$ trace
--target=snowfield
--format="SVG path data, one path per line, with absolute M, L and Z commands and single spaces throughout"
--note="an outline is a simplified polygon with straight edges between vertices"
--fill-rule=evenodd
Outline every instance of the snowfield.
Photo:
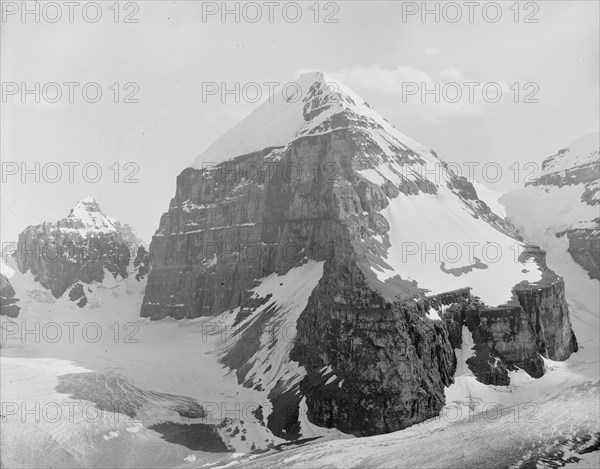
M 473 217 L 457 197 L 446 188 L 441 187 L 436 194 L 420 194 L 416 196 L 398 195 L 382 212 L 390 226 L 389 236 L 391 244 L 386 260 L 391 268 L 382 272 L 375 271 L 379 278 L 384 281 L 399 273 L 406 279 L 417 281 L 419 287 L 428 289 L 432 295 L 470 286 L 473 294 L 479 296 L 488 306 L 497 306 L 511 300 L 513 287 L 524 279 L 532 283 L 541 280 L 541 272 L 535 265 L 527 267 L 517 259 L 522 250 L 522 244 L 502 233 L 483 220 Z
M 192 450 L 184 445 L 166 441 L 156 429 L 164 422 L 180 424 L 202 423 L 220 427 L 226 418 L 231 422 L 215 431 L 235 452 L 246 453 L 252 449 L 286 442 L 273 436 L 253 413 L 261 405 L 265 422 L 271 410 L 267 396 L 275 377 L 302 378 L 304 370 L 286 358 L 295 336 L 295 320 L 305 307 L 309 295 L 322 275 L 323 262 L 309 261 L 281 276 L 271 275 L 255 288 L 257 298 L 273 293 L 272 299 L 255 313 L 254 318 L 276 303 L 280 308 L 266 328 L 257 352 L 246 358 L 251 366 L 249 377 L 273 362 L 272 370 L 256 379 L 264 385 L 262 391 L 240 386 L 235 373 L 219 361 L 223 355 L 241 340 L 240 325 L 233 326 L 238 310 L 215 317 L 180 321 L 169 319 L 154 322 L 139 317 L 144 287 L 131 277 L 111 285 L 109 272 L 104 283 L 91 285 L 90 308 L 80 309 L 68 300 L 67 294 L 58 299 L 38 293 L 44 290 L 29 273 L 22 275 L 11 264 L 2 264 L 2 273 L 7 276 L 20 299 L 21 313 L 16 319 L 1 316 L 2 337 L 0 358 L 2 395 L 2 466 L 25 467 L 52 465 L 60 467 L 196 467 L 200 462 L 211 463 L 231 458 L 231 453 Z M 108 397 L 88 383 L 81 392 L 88 400 L 56 390 L 60 385 L 77 390 L 70 381 L 72 374 L 92 374 L 91 382 L 101 381 L 99 388 L 108 388 Z M 200 419 L 182 417 L 166 404 L 170 400 L 204 407 L 209 414 Z M 147 401 L 134 418 L 105 409 L 107 401 L 118 408 Z M 312 425 L 304 418 L 303 426 L 310 434 Z M 329 431 L 333 438 L 343 436 L 339 432 Z M 127 390 L 124 397 L 113 385 Z
M 396 433 L 359 439 L 314 426 L 305 419 L 305 408 L 301 415 L 303 438 L 322 437 L 298 446 L 290 445 L 253 455 L 248 440 L 272 440 L 275 445 L 283 443 L 254 420 L 248 409 L 255 410 L 257 403 L 268 404 L 265 393 L 239 386 L 234 375 L 218 361 L 221 354 L 231 346 L 220 339 L 232 329 L 214 327 L 221 321 L 231 321 L 234 314 L 220 318 L 153 322 L 137 317 L 142 292 L 126 286 L 127 280 L 112 288 L 99 288 L 95 310 L 70 307 L 64 297 L 48 304 L 30 299 L 26 292 L 42 289 L 28 274 L 23 276 L 4 263 L 2 267 L 21 299 L 22 313 L 17 319 L 2 318 L 2 399 L 3 405 L 2 462 L 5 467 L 57 466 L 64 467 L 287 467 L 291 468 L 334 467 L 504 467 L 560 449 L 566 455 L 575 446 L 592 445 L 584 436 L 600 432 L 600 417 L 598 413 L 599 374 L 598 313 L 599 282 L 590 278 L 568 255 L 564 240 L 550 237 L 547 244 L 549 266 L 565 277 L 571 319 L 581 349 L 565 362 L 546 361 L 548 373 L 536 381 L 521 371 L 512 374 L 510 387 L 485 386 L 476 380 L 464 362 L 472 353 L 468 344 L 456 352 L 459 364 L 453 385 L 446 389 L 447 405 L 441 416 Z M 214 412 L 201 422 L 217 424 L 228 416 L 246 430 L 247 439 L 226 438 L 227 430 L 218 430 L 234 449 L 234 453 L 191 450 L 183 444 L 166 441 L 161 433 L 149 428 L 160 422 L 193 423 L 158 404 L 167 396 L 186 396 L 210 408 Z M 124 376 L 136 389 L 160 394 L 155 403 L 133 418 L 107 411 L 95 412 L 97 403 L 56 391 L 65 376 L 84 373 Z M 284 276 L 269 276 L 254 290 L 259 297 L 271 291 L 292 316 L 299 313 L 321 270 L 321 263 L 310 263 Z M 98 324 L 104 335 L 95 343 L 83 339 L 76 327 L 73 342 L 64 339 L 53 343 L 36 334 L 20 337 L 24 327 L 32 331 L 37 321 L 50 339 L 51 329 L 43 326 L 51 322 L 61 324 L 69 321 Z M 252 367 L 260 367 L 267 358 L 275 359 L 286 352 L 263 347 Z M 588 454 L 573 467 L 596 467 L 598 451 Z M 23 413 L 23 409 L 35 409 L 39 404 L 41 420 L 35 423 L 35 413 Z M 135 330 L 135 342 L 125 341 L 125 335 Z M 120 337 L 115 341 L 114 324 L 119 323 Z M 58 421 L 52 412 L 57 406 L 62 412 Z M 13 333 L 8 323 L 17 324 L 18 333 Z M 471 343 L 468 331 L 464 331 L 465 344 Z M 303 372 L 290 366 L 290 374 Z M 131 322 L 137 329 L 123 327 Z M 69 420 L 69 408 L 76 409 Z
M 89 304 L 80 309 L 65 294 L 57 300 L 29 274 L 18 273 L 12 260 L 0 266 L 15 290 L 21 310 L 17 318 L 0 317 L 0 347 L 2 423 L 0 465 L 4 467 L 133 467 L 370 468 L 419 468 L 598 467 L 600 430 L 599 281 L 591 279 L 567 252 L 567 239 L 554 236 L 563 229 L 589 226 L 598 215 L 596 208 L 580 203 L 583 186 L 529 187 L 500 198 L 483 186 L 475 189 L 498 216 L 506 216 L 518 226 L 526 239 L 547 250 L 547 266 L 565 279 L 566 296 L 579 351 L 563 362 L 545 361 L 546 375 L 534 380 L 523 370 L 512 371 L 510 386 L 488 386 L 477 381 L 465 362 L 473 355 L 473 337 L 465 326 L 453 384 L 445 389 L 446 406 L 440 416 L 395 433 L 361 439 L 309 423 L 305 399 L 300 404 L 301 441 L 291 442 L 274 436 L 265 423 L 273 411 L 270 397 L 283 387 L 289 389 L 305 376 L 305 369 L 288 358 L 296 336 L 295 324 L 323 274 L 324 263 L 308 260 L 284 274 L 264 276 L 253 290 L 253 311 L 237 308 L 212 318 L 151 320 L 139 317 L 146 281 L 137 282 L 132 274 L 119 282 L 106 270 L 104 282 L 84 286 Z M 360 176 L 378 185 L 408 181 L 423 183 L 417 195 L 398 194 L 382 212 L 391 230 L 373 237 L 388 248 L 372 271 L 382 282 L 399 275 L 433 294 L 468 287 L 490 307 L 511 301 L 513 287 L 521 281 L 538 282 L 542 275 L 535 262 L 518 262 L 523 245 L 501 231 L 499 221 L 470 198 L 423 170 L 441 164 L 434 152 L 400 133 L 351 90 L 327 76 L 311 73 L 298 79 L 300 95 L 307 95 L 316 79 L 332 86 L 306 107 L 301 99 L 285 99 L 279 92 L 217 141 L 192 163 L 192 168 L 272 147 L 272 159 L 294 139 L 331 131 L 331 116 L 347 109 L 349 120 L 360 119 L 366 149 L 355 169 Z M 84 198 L 69 217 L 84 220 L 81 233 L 116 231 L 114 220 L 85 208 L 96 201 Z M 188 201 L 182 209 L 187 212 L 206 208 Z M 577 151 L 590 145 L 587 139 L 573 146 Z M 551 171 L 563 171 L 562 163 L 556 162 Z M 581 163 L 580 159 L 570 159 L 568 165 Z M 433 309 L 429 319 L 439 319 Z

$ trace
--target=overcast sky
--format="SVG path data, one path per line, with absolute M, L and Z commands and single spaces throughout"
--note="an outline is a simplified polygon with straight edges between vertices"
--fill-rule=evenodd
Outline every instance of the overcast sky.
M 256 13 L 248 8 L 238 23 L 231 14 L 224 23 L 218 13 L 203 20 L 201 2 L 144 1 L 121 6 L 116 24 L 110 2 L 101 2 L 102 16 L 97 23 L 87 22 L 78 9 L 70 23 L 66 5 L 61 20 L 51 23 L 57 12 L 47 9 L 36 24 L 34 16 L 5 15 L 1 28 L 1 76 L 4 91 L 1 120 L 1 152 L 5 170 L 15 170 L 6 162 L 27 163 L 29 169 L 55 161 L 64 171 L 56 183 L 6 174 L 2 187 L 2 241 L 13 241 L 25 226 L 65 217 L 76 201 L 90 194 L 97 199 L 106 214 L 131 224 L 149 242 L 174 193 L 176 176 L 212 142 L 250 112 L 257 104 L 210 96 L 203 100 L 202 83 L 289 82 L 302 70 L 323 70 L 349 85 L 402 132 L 434 149 L 442 159 L 452 162 L 498 162 L 504 169 L 504 179 L 488 186 L 503 191 L 515 186 L 510 165 L 541 161 L 576 138 L 599 129 L 599 72 L 598 1 L 540 2 L 519 9 L 519 21 L 515 23 L 512 2 L 501 2 L 502 18 L 492 24 L 494 10 L 475 9 L 472 24 L 462 1 L 462 19 L 451 23 L 457 12 L 447 8 L 439 23 L 430 15 L 423 24 L 419 13 L 403 18 L 401 2 L 340 2 L 319 7 L 319 22 L 315 22 L 313 2 L 302 3 L 300 20 L 292 24 L 293 7 L 282 14 L 283 1 L 274 11 L 273 23 L 269 22 L 268 7 L 261 2 L 264 17 L 256 23 L 248 22 Z M 424 103 L 416 96 L 402 96 L 402 83 L 498 83 L 504 93 L 497 103 L 486 102 L 478 86 L 473 102 L 435 103 L 432 96 Z M 51 86 L 37 104 L 31 94 L 22 104 L 20 90 L 21 84 L 77 82 L 73 103 L 68 103 L 68 86 L 61 85 L 63 98 L 54 104 Z M 81 89 L 88 82 L 98 83 L 103 95 L 98 103 L 84 101 Z M 80 162 L 70 183 L 65 162 Z M 95 167 L 102 168 L 102 177 L 94 184 Z M 114 103 L 114 82 L 119 83 L 118 103 Z M 514 103 L 514 83 L 519 83 L 518 103 Z M 82 176 L 82 166 L 88 163 L 88 182 Z M 133 92 L 137 103 L 122 102 Z M 138 23 L 124 23 L 127 13 Z M 92 20 L 96 12 L 88 8 L 87 18 Z M 88 98 L 94 99 L 94 88 L 88 88 Z M 124 183 L 126 175 L 139 182 Z M 50 164 L 47 177 L 56 176 Z M 13 81 L 20 88 L 14 93 Z

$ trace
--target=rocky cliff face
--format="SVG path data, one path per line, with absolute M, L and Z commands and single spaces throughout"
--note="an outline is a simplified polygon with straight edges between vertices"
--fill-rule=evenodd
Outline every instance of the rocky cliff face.
M 305 397 L 310 421 L 322 427 L 334 427 L 351 434 L 366 435 L 396 431 L 437 415 L 445 403 L 444 390 L 452 381 L 456 360 L 444 324 L 426 319 L 423 304 L 411 300 L 388 303 L 371 290 L 358 269 L 334 265 L 325 268 L 324 279 L 312 294 L 307 307 L 297 323 L 298 334 L 292 354 L 306 369 L 307 375 L 301 383 L 300 390 Z
M 8 279 L 4 274 L 0 274 L 0 315 L 3 315 L 14 318 L 19 315 L 20 307 L 16 303 L 18 302 L 18 298 L 15 298 L 15 291 Z
M 464 324 L 473 335 L 474 355 L 467 362 L 477 379 L 485 384 L 500 385 L 510 385 L 509 371 L 520 369 L 527 371 L 532 377 L 539 378 L 544 374 L 544 365 L 541 357 L 557 360 L 564 360 L 577 350 L 577 342 L 573 333 L 569 317 L 568 307 L 565 300 L 563 280 L 546 266 L 546 252 L 533 243 L 528 243 L 520 255 L 520 260 L 524 262 L 531 260 L 543 271 L 541 280 L 535 283 L 523 282 L 513 287 L 514 299 L 505 305 L 491 308 L 469 294 L 454 295 L 452 299 L 446 299 L 446 305 L 450 302 L 451 306 L 445 309 L 436 296 L 430 301 L 440 313 L 449 332 L 453 348 L 460 348 L 462 338 L 461 329 Z
M 143 245 L 134 244 L 139 240 L 128 225 L 122 225 L 104 214 L 95 200 L 87 198 L 79 202 L 71 211 L 68 217 L 53 223 L 44 223 L 26 228 L 19 236 L 14 255 L 20 273 L 31 272 L 36 280 L 43 286 L 49 289 L 56 299 L 68 291 L 69 298 L 83 308 L 87 302 L 84 285 L 94 282 L 102 282 L 107 274 L 116 279 L 126 278 L 131 270 L 129 265 L 135 263 L 133 267 L 138 277 L 148 272 L 148 254 Z
M 516 243 L 514 228 L 489 210 L 466 179 L 454 175 L 435 153 L 399 133 L 358 96 L 335 81 L 333 87 L 322 74 L 309 74 L 298 79 L 303 95 L 297 101 L 276 99 L 264 105 L 215 143 L 191 166 L 178 175 L 176 192 L 150 245 L 151 270 L 140 315 L 153 319 L 216 316 L 242 326 L 242 341 L 222 350 L 222 362 L 236 372 L 240 385 L 266 392 L 274 410 L 265 418 L 274 435 L 292 439 L 300 437 L 303 405 L 311 423 L 360 435 L 394 431 L 436 415 L 444 404 L 444 386 L 451 384 L 456 362 L 451 324 L 431 315 L 432 309 L 454 308 L 456 325 L 472 322 L 488 361 L 505 361 L 505 367 L 521 366 L 540 377 L 538 334 L 548 350 L 568 351 L 557 338 L 565 336 L 548 323 L 540 334 L 530 317 L 563 318 L 557 328 L 569 329 L 568 313 L 554 313 L 552 300 L 526 297 L 527 307 L 515 306 L 512 312 L 485 310 L 513 298 L 515 285 L 531 285 L 542 278 L 541 266 L 507 258 L 509 246 Z M 263 292 L 264 281 L 316 262 L 323 266 L 293 322 L 295 328 L 288 347 L 263 349 L 266 325 L 284 326 L 285 317 L 281 316 L 292 292 L 280 293 L 276 282 Z M 452 261 L 445 255 L 448 245 L 480 247 L 476 254 Z M 481 246 L 492 239 L 506 253 L 500 260 L 490 261 Z M 467 314 L 467 304 L 480 295 L 487 303 Z M 201 163 L 238 155 L 217 165 Z M 432 256 L 413 249 L 440 250 Z

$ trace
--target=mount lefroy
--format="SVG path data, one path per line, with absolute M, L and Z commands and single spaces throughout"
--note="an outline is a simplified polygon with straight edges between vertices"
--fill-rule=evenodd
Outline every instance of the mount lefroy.
M 546 265 L 544 251 L 534 244 L 522 245 L 513 226 L 492 212 L 465 178 L 456 176 L 433 151 L 403 135 L 349 88 L 319 72 L 302 75 L 297 81 L 300 92 L 291 97 L 275 95 L 219 139 L 178 176 L 176 193 L 150 245 L 151 269 L 141 314 L 152 319 L 216 316 L 225 327 L 236 331 L 232 340 L 222 341 L 217 349 L 222 364 L 234 370 L 240 385 L 265 393 L 274 409 L 266 418 L 269 429 L 276 435 L 293 440 L 301 435 L 301 416 L 304 411 L 312 423 L 356 434 L 371 434 L 398 430 L 438 414 L 445 401 L 444 387 L 451 383 L 456 364 L 454 349 L 470 334 L 475 346 L 469 365 L 479 380 L 487 384 L 509 384 L 509 372 L 520 367 L 536 378 L 545 373 L 541 355 L 561 361 L 577 349 L 564 296 L 564 283 Z

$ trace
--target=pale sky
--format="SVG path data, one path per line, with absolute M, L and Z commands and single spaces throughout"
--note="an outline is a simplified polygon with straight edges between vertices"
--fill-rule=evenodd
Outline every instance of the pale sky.
M 2 241 L 14 241 L 25 226 L 63 218 L 79 198 L 95 196 L 105 213 L 131 225 L 149 242 L 175 191 L 176 176 L 213 141 L 255 108 L 258 104 L 202 97 L 202 83 L 290 82 L 303 70 L 323 70 L 350 86 L 402 132 L 433 149 L 448 162 L 497 162 L 505 169 L 502 181 L 487 186 L 499 191 L 515 187 L 510 165 L 541 161 L 581 135 L 599 130 L 599 1 L 536 1 L 535 23 L 522 23 L 523 17 L 534 10 L 520 10 L 520 22 L 515 24 L 510 2 L 501 2 L 503 17 L 496 23 L 490 23 L 476 10 L 472 24 L 464 17 L 456 23 L 430 18 L 424 24 L 417 15 L 402 20 L 402 2 L 337 2 L 337 12 L 323 4 L 319 23 L 314 22 L 312 2 L 302 3 L 302 17 L 296 24 L 285 20 L 277 9 L 271 24 L 266 17 L 267 7 L 260 1 L 265 16 L 255 24 L 230 18 L 224 24 L 216 14 L 203 23 L 201 2 L 138 1 L 137 23 L 122 23 L 126 10 L 123 2 L 119 23 L 113 21 L 112 1 L 102 3 L 102 17 L 96 24 L 85 21 L 78 10 L 70 24 L 66 6 L 58 23 L 44 21 L 56 14 L 49 9 L 38 24 L 31 18 L 23 24 L 19 14 L 4 17 L 1 27 L 1 77 L 5 91 L 8 83 L 32 83 L 97 82 L 104 93 L 98 103 L 86 103 L 77 87 L 73 104 L 66 99 L 67 86 L 62 101 L 35 103 L 31 95 L 21 104 L 21 94 L 5 96 L 1 114 L 1 162 L 26 163 L 30 169 L 54 161 L 64 169 L 58 182 L 35 182 L 33 176 L 7 175 L 1 191 Z M 402 83 L 497 82 L 505 90 L 499 103 L 485 103 L 476 87 L 474 103 L 422 102 L 414 96 L 402 99 Z M 112 83 L 121 83 L 120 101 L 134 88 L 122 89 L 126 82 L 136 83 L 138 103 L 113 103 Z M 98 183 L 84 181 L 80 168 L 91 161 L 103 170 Z M 521 84 L 520 103 L 515 103 L 509 87 L 516 82 Z M 65 162 L 80 162 L 71 184 Z M 136 183 L 122 183 L 123 177 L 137 167 Z M 522 102 L 535 86 L 537 103 Z M 333 12 L 337 23 L 323 23 L 324 15 Z M 120 167 L 119 182 L 114 181 L 116 167 Z

